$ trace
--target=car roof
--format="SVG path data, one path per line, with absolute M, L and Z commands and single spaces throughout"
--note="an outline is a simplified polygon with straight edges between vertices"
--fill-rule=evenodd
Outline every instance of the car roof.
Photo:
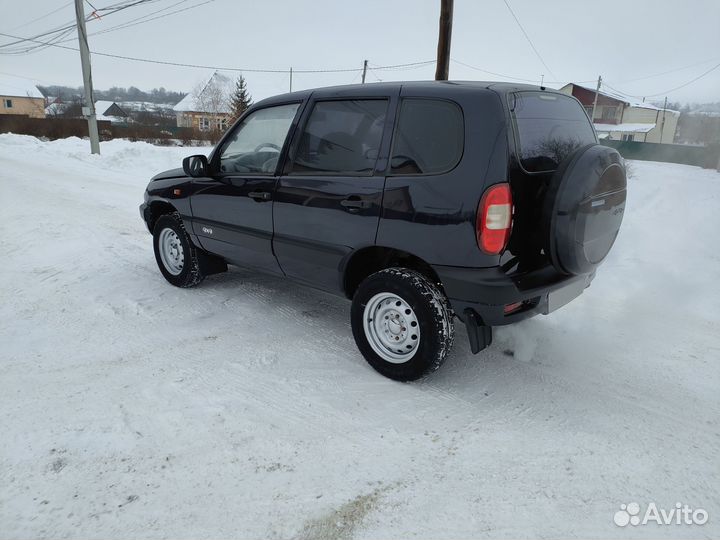
M 412 81 L 380 82 L 363 84 L 343 85 L 317 88 L 282 94 L 265 99 L 257 103 L 257 105 L 269 105 L 275 103 L 304 100 L 312 94 L 321 97 L 351 95 L 356 96 L 365 93 L 376 95 L 384 90 L 390 92 L 395 91 L 402 87 L 410 87 L 416 90 L 426 90 L 435 95 L 444 91 L 451 95 L 461 88 L 467 90 L 475 89 L 482 90 L 489 90 L 502 94 L 512 91 L 532 90 L 539 91 L 557 92 L 557 91 L 538 86 L 518 83 L 491 81 Z

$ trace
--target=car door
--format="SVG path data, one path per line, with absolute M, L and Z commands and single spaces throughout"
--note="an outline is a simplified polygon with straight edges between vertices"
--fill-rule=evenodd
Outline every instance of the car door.
M 293 141 L 290 159 L 277 185 L 274 207 L 274 250 L 284 274 L 323 289 L 336 291 L 340 288 L 339 271 L 344 258 L 353 250 L 374 244 L 381 210 L 391 126 L 387 119 L 392 118 L 397 98 L 395 91 L 378 89 L 362 97 L 315 98 L 308 106 Z
M 238 265 L 254 267 L 281 273 L 272 250 L 272 202 L 280 159 L 301 103 L 295 102 L 264 107 L 250 113 L 225 137 L 212 157 L 210 165 L 211 177 L 193 179 L 194 192 L 191 198 L 193 218 L 193 230 L 203 248 Z

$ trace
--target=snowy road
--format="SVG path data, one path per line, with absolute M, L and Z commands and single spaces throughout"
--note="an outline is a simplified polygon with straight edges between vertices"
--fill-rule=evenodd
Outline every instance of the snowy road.
M 28 137 L 0 135 L 0 538 L 52 537 L 101 538 L 483 538 L 487 537 L 710 538 L 720 533 L 720 173 L 687 166 L 634 161 L 626 220 L 615 248 L 587 293 L 558 312 L 497 331 L 492 348 L 477 356 L 470 355 L 464 330 L 459 327 L 454 352 L 441 370 L 420 384 L 397 384 L 376 374 L 356 351 L 349 326 L 348 301 L 238 268 L 210 278 L 193 291 L 167 285 L 156 268 L 150 239 L 136 210 L 148 178 L 197 150 L 162 148 L 120 141 L 103 143 L 103 157 L 87 155 L 88 143 L 75 139 L 43 143 Z M 612 515 L 630 501 L 671 509 L 677 501 L 709 512 L 706 525 L 615 526 Z

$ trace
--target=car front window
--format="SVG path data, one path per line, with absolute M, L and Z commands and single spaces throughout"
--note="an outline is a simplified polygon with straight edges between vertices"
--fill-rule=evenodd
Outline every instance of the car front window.
M 246 117 L 223 146 L 220 156 L 220 170 L 221 174 L 244 173 L 263 173 L 270 174 L 274 172 L 290 127 L 299 107 L 299 103 L 263 108 L 252 113 Z

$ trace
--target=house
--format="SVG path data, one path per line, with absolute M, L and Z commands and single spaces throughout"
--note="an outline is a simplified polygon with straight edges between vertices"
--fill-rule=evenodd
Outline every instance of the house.
M 599 137 L 614 140 L 623 140 L 660 143 L 673 143 L 680 113 L 673 110 L 660 108 L 645 102 L 638 102 L 611 92 L 604 90 L 598 93 L 593 123 Z M 570 83 L 560 88 L 561 92 L 571 95 L 578 99 L 585 108 L 589 116 L 591 116 L 595 97 L 595 89 L 586 87 L 574 83 Z
M 97 120 L 106 120 L 115 123 L 128 123 L 129 119 L 129 114 L 113 101 L 98 101 L 94 103 Z
M 2 76 L 0 79 L 0 115 L 21 115 L 36 118 L 45 118 L 45 98 L 35 85 L 24 79 Z
M 184 97 L 181 101 L 174 106 L 173 110 L 176 114 L 177 126 L 197 129 L 201 131 L 209 131 L 214 130 L 223 131 L 227 129 L 231 114 L 230 99 L 235 86 L 231 79 L 215 71 L 210 77 L 196 85 L 195 89 Z

